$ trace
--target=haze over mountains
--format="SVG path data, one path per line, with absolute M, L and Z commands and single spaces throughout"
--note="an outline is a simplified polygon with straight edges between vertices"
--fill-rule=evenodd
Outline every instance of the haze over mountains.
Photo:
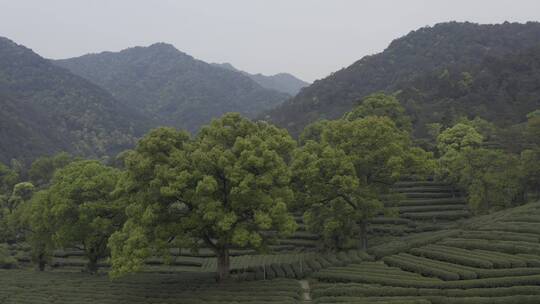
M 89 81 L 53 64 L 27 48 L 17 44 L 6 38 L 0 38 L 0 161 L 9 162 L 12 158 L 25 159 L 57 152 L 62 150 L 81 155 L 98 156 L 114 154 L 132 146 L 137 138 L 146 132 L 152 124 L 146 116 L 116 100 L 110 93 Z
M 365 57 L 346 68 L 336 72 L 304 89 L 294 98 L 267 113 L 263 118 L 288 129 L 294 134 L 299 134 L 305 125 L 318 119 L 331 119 L 339 117 L 349 110 L 365 96 L 377 91 L 393 92 L 404 89 L 416 91 L 418 95 L 413 98 L 406 97 L 401 101 L 415 121 L 415 128 L 422 128 L 426 122 L 434 122 L 443 117 L 449 121 L 460 115 L 479 115 L 490 119 L 496 115 L 501 123 L 515 123 L 518 116 L 523 121 L 527 112 L 536 109 L 539 104 L 538 95 L 540 88 L 532 83 L 523 87 L 528 93 L 516 92 L 518 77 L 520 82 L 529 82 L 520 72 L 538 75 L 538 64 L 528 65 L 525 61 L 517 67 L 506 69 L 507 74 L 492 76 L 486 83 L 486 76 L 481 83 L 474 78 L 484 76 L 488 73 L 500 73 L 500 70 L 488 67 L 495 60 L 505 61 L 504 56 L 523 52 L 540 44 L 540 23 L 530 22 L 526 24 L 512 23 L 490 25 L 450 22 L 419 29 L 395 40 L 381 53 Z M 435 93 L 436 87 L 425 86 L 426 80 L 439 78 L 454 79 L 464 76 L 463 72 L 472 75 L 470 87 L 460 91 L 442 89 Z M 423 94 L 423 88 L 431 93 Z
M 302 88 L 309 86 L 310 84 L 288 73 L 280 73 L 273 75 L 268 76 L 259 73 L 257 74 L 251 74 L 247 72 L 236 69 L 232 64 L 228 63 L 213 63 L 213 65 L 221 67 L 230 70 L 234 71 L 238 71 L 249 77 L 263 87 L 269 89 L 275 90 L 281 92 L 286 93 L 293 96 L 297 94 Z
M 147 47 L 132 47 L 119 52 L 106 52 L 50 62 L 29 49 L 4 38 L 0 39 L 0 160 L 6 162 L 13 158 L 22 159 L 63 151 L 94 157 L 114 154 L 133 145 L 137 138 L 153 127 L 167 125 L 195 132 L 203 125 L 227 112 L 238 112 L 249 117 L 263 118 L 286 128 L 296 135 L 309 123 L 319 119 L 338 117 L 349 110 L 365 96 L 378 91 L 395 93 L 412 118 L 416 137 L 426 136 L 426 124 L 437 122 L 449 125 L 462 115 L 483 117 L 500 125 L 511 125 L 525 120 L 525 114 L 540 107 L 540 23 L 485 25 L 451 22 L 419 29 L 391 42 L 388 48 L 379 54 L 368 56 L 333 74 L 306 87 L 306 83 L 286 73 L 268 76 L 239 71 L 230 64 L 211 64 L 198 60 L 168 44 L 157 43 Z
M 106 89 L 117 99 L 132 107 L 142 110 L 160 123 L 185 129 L 194 132 L 202 125 L 227 112 L 238 112 L 249 117 L 253 117 L 262 111 L 273 108 L 288 98 L 287 94 L 264 88 L 242 73 L 221 68 L 196 59 L 178 50 L 169 44 L 157 43 L 147 47 L 136 47 L 117 52 L 105 52 L 97 54 L 90 54 L 75 58 L 54 61 L 58 65 L 64 67 Z

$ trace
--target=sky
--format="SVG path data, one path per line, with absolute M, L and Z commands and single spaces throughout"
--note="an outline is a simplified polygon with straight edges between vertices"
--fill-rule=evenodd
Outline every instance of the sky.
M 281 72 L 288 72 L 310 82 L 324 77 L 355 62 L 364 56 L 380 52 L 394 39 L 418 28 L 448 21 L 466 21 L 485 23 L 540 21 L 540 0 L 379 0 L 375 1 L 355 0 L 121 0 L 0 0 L 0 35 L 11 39 L 32 49 L 44 57 L 58 59 L 105 51 L 118 51 L 128 47 L 149 45 L 156 42 L 170 43 L 180 50 L 207 62 L 229 62 L 238 68 L 251 73 L 275 74 Z

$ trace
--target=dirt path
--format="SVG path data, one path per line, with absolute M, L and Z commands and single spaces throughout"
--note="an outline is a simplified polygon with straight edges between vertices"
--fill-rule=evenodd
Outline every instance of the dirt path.
M 300 280 L 299 283 L 303 290 L 303 302 L 311 302 L 310 288 L 309 283 L 307 280 Z

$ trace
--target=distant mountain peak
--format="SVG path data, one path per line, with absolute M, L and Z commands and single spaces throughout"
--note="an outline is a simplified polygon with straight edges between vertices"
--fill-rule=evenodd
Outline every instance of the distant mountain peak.
M 92 81 L 111 92 L 113 96 L 135 108 L 140 109 L 155 118 L 162 124 L 186 129 L 194 132 L 203 125 L 227 112 L 239 112 L 244 115 L 254 117 L 263 111 L 274 107 L 286 100 L 289 96 L 278 91 L 266 89 L 242 73 L 233 70 L 229 70 L 206 63 L 180 51 L 170 44 L 161 42 L 149 45 L 130 48 L 117 52 L 102 53 L 55 61 L 56 64 Z
M 226 62 L 227 63 L 212 63 L 212 65 L 220 67 L 227 70 L 236 71 L 240 72 L 247 76 L 256 82 L 263 87 L 274 90 L 294 96 L 304 87 L 310 84 L 298 78 L 291 74 L 287 73 L 279 73 L 272 75 L 265 75 L 261 73 L 253 74 L 240 70 L 236 68 L 231 64 Z
M 0 99 L 0 161 L 8 161 L 12 158 L 27 161 L 37 156 L 66 151 L 74 154 L 97 157 L 113 154 L 119 151 L 132 146 L 138 136 L 142 135 L 150 122 L 145 116 L 119 102 L 109 92 L 87 80 L 53 64 L 30 49 L 4 37 L 0 37 Z

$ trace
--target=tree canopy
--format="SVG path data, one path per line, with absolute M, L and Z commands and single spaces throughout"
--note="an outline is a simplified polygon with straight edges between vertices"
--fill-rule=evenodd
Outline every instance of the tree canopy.
M 294 176 L 293 182 L 297 195 L 297 200 L 301 201 L 306 209 L 305 219 L 312 230 L 323 235 L 332 247 L 341 248 L 351 242 L 351 237 L 356 237 L 360 229 L 360 248 L 367 249 L 367 221 L 384 210 L 385 196 L 389 194 L 391 186 L 405 174 L 423 174 L 431 170 L 430 154 L 419 148 L 413 147 L 408 133 L 399 129 L 389 117 L 371 116 L 355 120 L 352 115 L 346 119 L 331 121 L 324 124 L 319 136 L 314 137 L 319 141 L 309 140 L 296 151 L 292 168 Z
M 236 114 L 227 114 L 202 129 L 196 138 L 192 139 L 186 133 L 164 128 L 154 130 L 141 140 L 135 150 L 126 157 L 127 174 L 122 182 L 123 190 L 129 197 L 130 205 L 127 210 L 128 219 L 122 230 L 114 234 L 110 241 L 113 271 L 116 275 L 139 269 L 144 259 L 152 253 L 168 256 L 166 248 L 171 246 L 196 250 L 203 245 L 213 250 L 218 258 L 219 279 L 226 279 L 229 275 L 229 252 L 231 248 L 252 248 L 263 250 L 270 239 L 269 230 L 284 234 L 295 232 L 296 224 L 288 209 L 293 197 L 289 184 L 291 174 L 287 163 L 295 143 L 285 131 L 264 123 L 254 123 Z

